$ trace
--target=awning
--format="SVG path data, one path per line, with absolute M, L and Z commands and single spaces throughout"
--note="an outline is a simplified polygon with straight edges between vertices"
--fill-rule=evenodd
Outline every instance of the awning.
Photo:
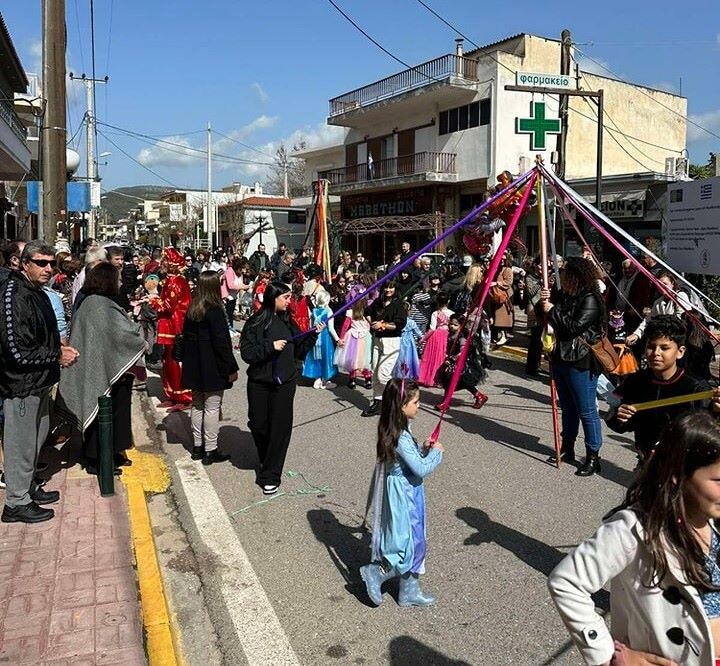
M 446 215 L 439 213 L 429 213 L 413 216 L 392 216 L 360 218 L 340 221 L 338 226 L 340 233 L 363 235 L 379 233 L 399 233 L 413 231 L 421 231 L 440 232 L 453 224 L 455 220 Z

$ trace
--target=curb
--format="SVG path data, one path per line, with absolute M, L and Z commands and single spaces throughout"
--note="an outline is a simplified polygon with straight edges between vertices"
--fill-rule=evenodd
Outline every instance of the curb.
M 527 350 L 523 348 L 510 346 L 506 344 L 501 347 L 492 350 L 492 354 L 503 354 L 514 357 L 521 360 L 525 361 L 527 357 Z
M 135 557 L 143 625 L 146 636 L 146 649 L 149 666 L 177 666 L 183 663 L 178 645 L 176 628 L 171 618 L 157 556 L 146 497 L 146 493 L 164 493 L 170 485 L 168 470 L 160 456 L 131 449 L 127 454 L 134 464 L 124 469 L 121 479 L 127 490 L 131 535 Z

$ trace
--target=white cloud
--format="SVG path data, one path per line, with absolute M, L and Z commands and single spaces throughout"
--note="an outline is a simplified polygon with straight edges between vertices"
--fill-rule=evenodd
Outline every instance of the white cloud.
M 169 136 L 162 139 L 169 143 L 157 142 L 152 146 L 141 149 L 137 156 L 138 161 L 148 167 L 157 166 L 182 167 L 191 166 L 206 160 L 205 154 L 206 144 L 198 145 L 191 144 L 187 137 Z M 253 151 L 246 150 L 235 142 L 246 140 L 255 132 L 274 127 L 278 120 L 277 116 L 261 115 L 239 129 L 233 130 L 225 135 L 230 138 L 220 137 L 213 141 L 213 153 L 219 153 L 228 156 L 246 159 L 269 161 L 270 157 L 266 158 Z M 218 168 L 237 168 L 242 163 L 224 162 L 218 161 Z M 245 152 L 250 153 L 251 157 L 244 157 Z
M 169 145 L 161 143 L 157 143 L 150 147 L 144 148 L 138 153 L 137 158 L 139 162 L 148 167 L 159 166 L 167 166 L 174 167 L 194 165 L 207 159 L 202 153 L 192 150 L 193 147 L 186 137 L 168 136 L 164 140 L 177 145 Z
M 264 104 L 268 101 L 269 97 L 268 93 L 264 89 L 259 82 L 253 82 L 250 87 L 255 93 L 258 97 L 260 102 Z
M 701 126 L 717 134 L 720 134 L 720 109 L 698 114 L 691 114 L 688 118 Z M 709 139 L 712 136 L 695 125 L 688 123 L 687 128 L 687 141 L 690 143 Z

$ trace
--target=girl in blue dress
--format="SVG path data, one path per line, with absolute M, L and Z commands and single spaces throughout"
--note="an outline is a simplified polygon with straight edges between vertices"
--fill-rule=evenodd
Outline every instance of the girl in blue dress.
M 377 606 L 382 603 L 381 585 L 395 576 L 400 578 L 398 602 L 400 606 L 431 606 L 435 601 L 434 597 L 424 594 L 419 585 L 419 575 L 424 572 L 426 548 L 425 505 L 423 479 L 441 463 L 444 448 L 440 443 L 429 440 L 419 446 L 409 428 L 409 420 L 415 418 L 420 404 L 419 386 L 415 381 L 393 378 L 387 384 L 383 393 L 380 419 L 378 427 L 377 460 L 373 498 L 372 562 L 359 570 L 370 598 Z
M 334 326 L 326 326 L 318 336 L 315 345 L 308 351 L 303 366 L 302 375 L 315 380 L 313 387 L 317 389 L 324 389 L 328 387 L 329 380 L 337 374 L 337 368 L 334 363 L 335 345 L 339 339 Z M 314 327 L 320 324 L 326 324 L 333 311 L 329 308 L 330 294 L 324 290 L 320 290 L 314 296 L 315 306 L 311 312 L 311 326 Z
M 408 317 L 404 328 L 401 334 L 400 348 L 397 360 L 392 372 L 392 376 L 401 379 L 411 379 L 415 380 L 419 377 L 420 363 L 417 346 L 418 342 L 422 339 L 422 334 L 415 321 Z M 406 301 L 405 305 L 406 313 L 409 311 L 409 305 Z

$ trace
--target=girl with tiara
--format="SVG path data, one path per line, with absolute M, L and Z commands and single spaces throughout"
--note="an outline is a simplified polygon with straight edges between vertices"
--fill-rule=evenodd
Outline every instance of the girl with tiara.
M 303 376 L 316 380 L 312 386 L 316 389 L 324 389 L 328 387 L 328 381 L 338 373 L 334 362 L 335 342 L 339 341 L 334 326 L 326 326 L 318 336 L 314 346 L 307 352 L 302 372 Z M 333 313 L 329 307 L 330 294 L 322 288 L 316 292 L 314 298 L 316 305 L 311 312 L 311 326 L 316 327 L 322 324 L 326 324 Z

